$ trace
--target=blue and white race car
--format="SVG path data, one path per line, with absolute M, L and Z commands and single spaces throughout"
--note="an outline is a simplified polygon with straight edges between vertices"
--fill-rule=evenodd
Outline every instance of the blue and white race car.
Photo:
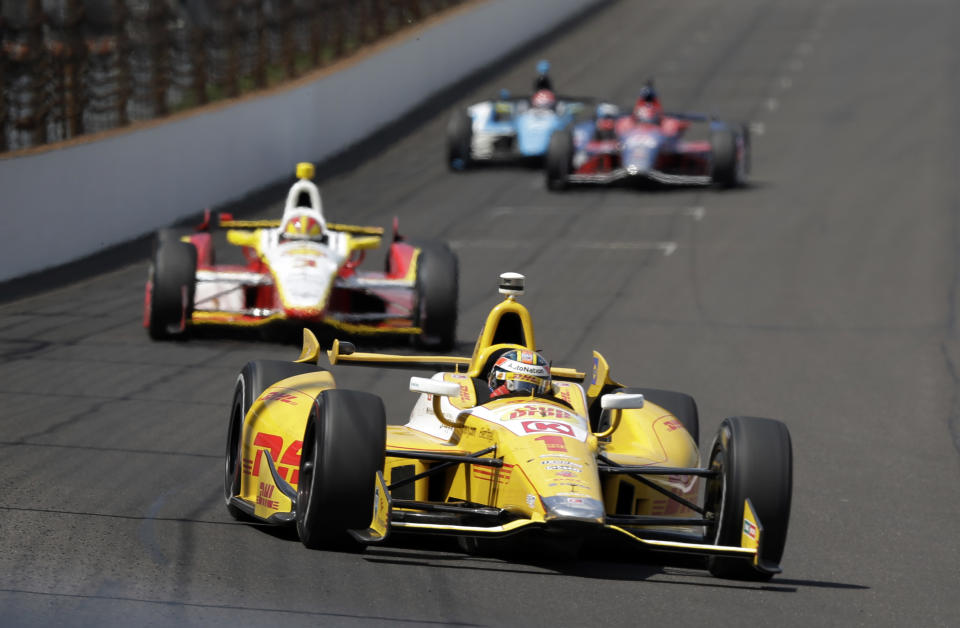
M 498 98 L 477 103 L 453 113 L 447 128 L 447 160 L 451 170 L 462 171 L 479 161 L 542 161 L 554 131 L 569 126 L 578 114 L 585 109 L 585 100 L 555 95 L 548 75 L 549 63 L 542 61 L 537 65 L 538 75 L 534 83 L 534 94 L 529 97 L 514 97 L 503 89 Z

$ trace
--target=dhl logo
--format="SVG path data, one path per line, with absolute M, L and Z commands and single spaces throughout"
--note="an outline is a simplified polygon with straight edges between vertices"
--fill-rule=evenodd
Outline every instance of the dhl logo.
M 276 401 L 291 405 L 297 405 L 298 403 L 296 395 L 281 391 L 273 391 L 265 394 L 261 397 L 265 401 Z
M 573 415 L 563 409 L 549 406 L 540 406 L 533 405 L 529 406 L 523 406 L 518 408 L 511 412 L 508 418 L 512 419 L 528 417 L 550 417 L 564 419 L 569 418 Z

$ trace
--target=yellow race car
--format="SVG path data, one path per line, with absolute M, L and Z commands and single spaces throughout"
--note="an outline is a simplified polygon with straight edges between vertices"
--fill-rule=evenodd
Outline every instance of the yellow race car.
M 690 553 L 706 556 L 710 573 L 725 577 L 767 579 L 778 572 L 788 526 L 792 487 L 792 446 L 787 426 L 776 420 L 736 416 L 723 421 L 703 465 L 698 448 L 699 422 L 695 400 L 680 392 L 624 387 L 612 379 L 606 359 L 594 351 L 593 372 L 584 390 L 585 372 L 549 365 L 536 351 L 531 314 L 516 298 L 523 293 L 523 276 L 508 272 L 500 277 L 500 292 L 506 296 L 488 315 L 471 357 L 394 355 L 358 352 L 352 344 L 335 341 L 328 353 L 330 363 L 434 370 L 432 377 L 411 377 L 410 390 L 418 395 L 406 425 L 386 425 L 383 401 L 371 393 L 336 388 L 332 373 L 315 365 L 322 353 L 316 338 L 305 329 L 302 352 L 295 362 L 253 361 L 238 376 L 228 428 L 224 487 L 227 509 L 236 518 L 296 526 L 300 540 L 309 548 L 358 549 L 397 533 L 457 535 L 467 550 L 481 550 L 511 535 L 537 535 L 573 545 L 590 537 L 614 536 L 653 551 Z

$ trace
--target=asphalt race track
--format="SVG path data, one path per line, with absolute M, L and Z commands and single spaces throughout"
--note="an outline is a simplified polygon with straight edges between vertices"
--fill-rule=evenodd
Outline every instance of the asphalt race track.
M 442 160 L 447 108 L 354 169 L 323 182 L 324 200 L 330 220 L 387 226 L 396 213 L 406 234 L 448 239 L 461 260 L 460 351 L 467 354 L 484 315 L 496 301 L 496 274 L 509 270 L 525 273 L 539 343 L 553 363 L 587 368 L 594 347 L 610 359 L 614 376 L 628 384 L 689 391 L 700 403 L 704 448 L 724 416 L 742 414 L 782 418 L 792 431 L 795 460 L 794 504 L 782 575 L 763 585 L 713 579 L 694 560 L 660 565 L 637 556 L 535 557 L 515 562 L 466 556 L 450 544 L 405 542 L 356 555 L 309 551 L 287 533 L 232 522 L 221 501 L 222 463 L 228 406 L 236 373 L 250 358 L 295 358 L 295 346 L 215 337 L 168 344 L 150 342 L 140 324 L 146 261 L 0 306 L 0 624 L 92 626 L 717 625 L 960 626 L 960 533 L 958 286 L 960 282 L 959 4 L 952 0 L 687 0 L 621 1 L 543 44 L 461 98 L 460 105 L 489 96 L 501 86 L 527 91 L 537 58 L 550 58 L 558 90 L 631 101 L 644 79 L 654 76 L 666 108 L 710 112 L 753 124 L 754 185 L 740 191 L 594 189 L 548 194 L 540 171 L 497 167 L 451 175 Z M 371 390 L 386 398 L 391 422 L 402 422 L 413 402 L 405 372 L 336 367 L 339 386 Z M 279 215 L 281 196 L 261 214 Z

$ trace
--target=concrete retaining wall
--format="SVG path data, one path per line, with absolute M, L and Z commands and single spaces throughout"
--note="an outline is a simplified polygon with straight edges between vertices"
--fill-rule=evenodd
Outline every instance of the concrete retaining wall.
M 203 208 L 244 197 L 249 192 L 288 176 L 295 161 L 324 159 L 364 138 L 373 130 L 405 114 L 438 91 L 548 31 L 597 0 L 490 0 L 459 10 L 387 48 L 309 84 L 90 141 L 37 153 L 0 160 L 0 282 L 96 253 L 99 249 L 143 235 Z M 391 94 L 390 108 L 384 106 L 382 94 Z

